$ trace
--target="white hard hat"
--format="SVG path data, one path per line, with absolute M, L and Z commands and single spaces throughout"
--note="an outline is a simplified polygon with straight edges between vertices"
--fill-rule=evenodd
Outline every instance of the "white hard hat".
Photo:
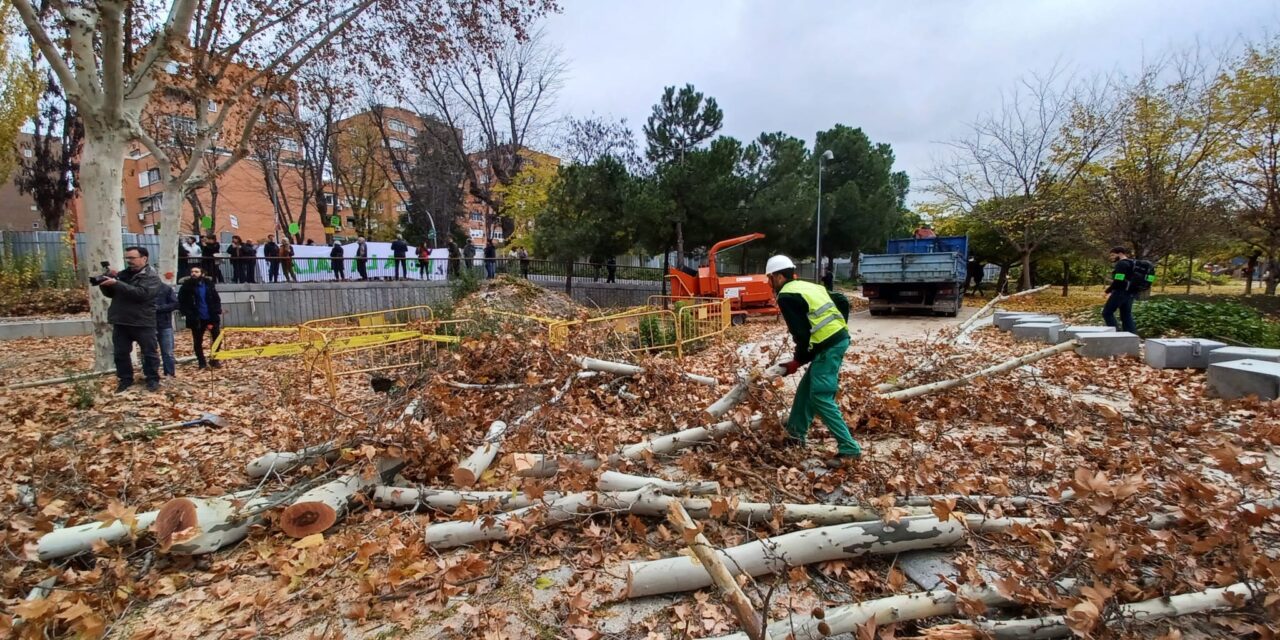
M 765 272 L 767 276 L 786 269 L 794 269 L 795 265 L 791 259 L 784 255 L 776 255 L 767 260 Z

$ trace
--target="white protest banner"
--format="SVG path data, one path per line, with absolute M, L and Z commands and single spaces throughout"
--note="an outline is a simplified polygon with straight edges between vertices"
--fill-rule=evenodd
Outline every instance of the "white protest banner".
M 298 281 L 332 281 L 337 280 L 330 255 L 333 247 L 312 245 L 291 245 L 294 251 L 293 268 Z M 427 272 L 419 274 L 416 248 L 410 247 L 405 259 L 409 280 L 445 280 L 447 276 L 448 249 L 431 249 Z M 370 279 L 393 279 L 395 275 L 395 261 L 388 242 L 367 242 L 368 256 L 366 272 Z M 343 244 L 343 269 L 347 280 L 359 280 L 356 259 L 357 243 Z M 258 282 L 267 282 L 269 269 L 263 253 L 263 248 L 260 244 L 256 252 L 260 259 L 257 264 Z M 279 281 L 284 282 L 284 274 L 281 268 Z

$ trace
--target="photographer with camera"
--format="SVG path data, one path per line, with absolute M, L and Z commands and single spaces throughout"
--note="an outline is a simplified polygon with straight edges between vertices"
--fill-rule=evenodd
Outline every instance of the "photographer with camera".
M 117 394 L 126 390 L 134 383 L 134 373 L 131 358 L 131 352 L 135 343 L 141 348 L 143 357 L 143 370 L 148 391 L 159 390 L 160 361 L 156 329 L 156 298 L 160 292 L 162 283 L 157 273 L 148 265 L 148 252 L 144 247 L 130 246 L 123 251 L 127 269 L 118 272 L 109 268 L 109 264 L 103 263 L 105 274 L 90 278 L 90 283 L 98 287 L 103 294 L 112 300 L 108 310 L 108 321 L 113 327 L 112 335 L 117 379 Z

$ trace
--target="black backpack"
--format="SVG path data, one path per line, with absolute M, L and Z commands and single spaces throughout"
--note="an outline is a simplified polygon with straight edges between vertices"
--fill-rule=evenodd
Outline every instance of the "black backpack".
M 1133 276 L 1132 280 L 1128 284 L 1128 290 L 1131 292 L 1143 292 L 1149 290 L 1156 278 L 1156 267 L 1152 262 L 1145 260 L 1134 260 L 1132 272 Z

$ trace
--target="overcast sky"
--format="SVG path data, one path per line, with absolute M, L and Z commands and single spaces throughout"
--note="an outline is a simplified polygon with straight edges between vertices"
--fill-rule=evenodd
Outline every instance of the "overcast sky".
M 855 1 L 561 0 L 563 12 L 547 20 L 546 35 L 561 46 L 570 69 L 558 105 L 566 114 L 625 117 L 637 136 L 664 86 L 690 83 L 717 100 L 725 114 L 723 133 L 746 141 L 765 131 L 783 131 L 812 143 L 816 132 L 840 123 L 863 128 L 874 141 L 892 143 L 899 167 L 911 173 L 914 187 L 939 150 L 938 142 L 961 136 L 974 117 L 999 105 L 999 91 L 1012 87 L 1020 77 L 1061 64 L 1080 74 L 1137 68 L 1142 59 L 1199 42 L 1215 48 L 1280 30 L 1280 0 L 859 0 Z

